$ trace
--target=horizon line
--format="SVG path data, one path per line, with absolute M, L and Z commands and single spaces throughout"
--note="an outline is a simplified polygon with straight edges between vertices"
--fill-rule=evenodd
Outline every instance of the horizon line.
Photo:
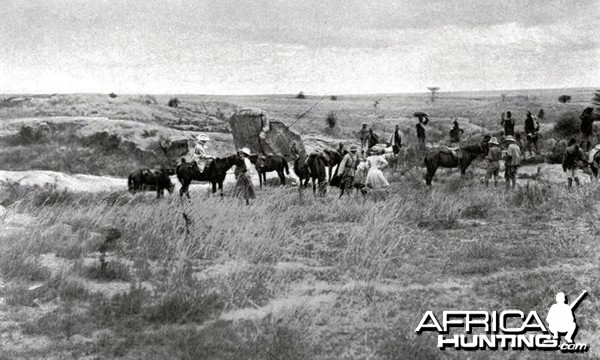
M 123 95 L 146 95 L 169 96 L 206 96 L 229 97 L 270 96 L 296 96 L 301 93 L 308 97 L 345 96 L 372 96 L 409 95 L 416 95 L 429 94 L 429 91 L 393 92 L 353 93 L 308 93 L 303 91 L 299 91 L 295 93 L 250 93 L 246 94 L 198 93 L 186 92 L 182 93 L 168 92 L 163 93 L 151 92 L 141 93 L 143 92 L 125 92 L 119 94 Z M 600 85 L 596 86 L 568 87 L 551 87 L 529 88 L 499 89 L 458 90 L 450 90 L 444 91 L 440 88 L 436 93 L 460 93 L 495 92 L 536 91 L 561 90 L 587 90 L 600 89 Z M 104 93 L 106 92 L 12 92 L 2 93 L 0 95 L 80 95 L 107 95 L 113 93 L 119 95 L 118 92 Z

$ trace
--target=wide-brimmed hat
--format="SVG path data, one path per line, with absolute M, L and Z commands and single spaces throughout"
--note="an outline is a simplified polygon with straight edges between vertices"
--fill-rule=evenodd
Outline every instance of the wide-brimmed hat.
M 358 146 L 356 145 L 351 145 L 349 151 L 352 152 L 357 152 L 358 150 Z
M 490 145 L 499 145 L 499 143 L 496 137 L 492 137 L 490 141 L 489 142 Z
M 196 137 L 197 141 L 202 141 L 206 142 L 210 140 L 208 136 L 207 135 L 202 133 L 203 134 L 198 134 Z
M 503 141 L 506 142 L 515 142 L 516 144 L 516 141 L 512 135 L 509 135 L 505 137 Z
M 372 147 L 368 150 L 372 153 L 380 153 L 382 152 L 382 148 L 377 145 L 376 145 Z
M 251 156 L 252 154 L 249 148 L 245 147 L 238 150 L 238 151 L 248 156 Z

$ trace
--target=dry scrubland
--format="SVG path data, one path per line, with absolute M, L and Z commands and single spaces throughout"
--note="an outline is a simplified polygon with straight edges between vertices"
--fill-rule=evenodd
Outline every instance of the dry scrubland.
M 436 336 L 413 333 L 425 310 L 537 310 L 543 318 L 559 290 L 573 299 L 585 288 L 591 288 L 589 296 L 577 309 L 578 342 L 590 344 L 590 350 L 577 358 L 600 358 L 599 256 L 597 243 L 600 233 L 597 186 L 589 185 L 573 189 L 532 175 L 519 180 L 521 187 L 513 191 L 486 188 L 473 178 L 461 181 L 455 171 L 440 172 L 432 190 L 423 186 L 423 169 L 411 162 L 389 177 L 393 186 L 388 200 L 374 203 L 359 196 L 337 200 L 337 191 L 316 199 L 309 190 L 301 193 L 294 187 L 268 187 L 260 191 L 250 207 L 229 196 L 222 200 L 196 190 L 189 201 L 173 196 L 157 201 L 152 194 L 105 193 L 74 193 L 4 182 L 0 188 L 0 336 L 0 359 L 116 359 L 447 359 L 562 358 L 561 354 L 528 351 L 462 352 L 436 350 Z M 271 116 L 288 124 L 319 99 L 286 97 L 179 97 L 182 107 L 196 109 L 181 121 L 178 116 L 192 110 L 167 108 L 168 97 L 118 97 L 114 99 L 98 95 L 64 95 L 0 105 L 0 151 L 2 170 L 39 169 L 58 156 L 56 141 L 72 149 L 64 153 L 94 152 L 74 171 L 68 157 L 46 169 L 116 176 L 150 160 L 134 154 L 168 134 L 223 126 L 217 113 L 248 105 L 266 109 Z M 426 95 L 384 96 L 376 110 L 370 97 L 325 98 L 293 126 L 306 134 L 314 147 L 335 139 L 348 140 L 363 121 L 381 130 L 397 122 L 412 132 L 411 112 L 421 109 L 432 114 L 431 134 L 446 132 L 454 115 L 468 123 L 468 136 L 499 130 L 499 112 L 512 109 L 522 125 L 522 112 L 544 108 L 548 124 L 565 112 L 577 112 L 590 101 L 593 91 L 570 91 L 574 104 L 557 103 L 558 92 L 508 94 L 503 103 L 498 94 L 441 94 L 435 103 L 426 102 Z M 81 130 L 90 124 L 89 115 L 113 126 L 119 141 L 109 152 L 102 141 L 91 141 Z M 44 131 L 38 140 L 22 135 L 23 121 L 41 122 L 49 116 L 75 116 L 86 119 L 60 126 L 47 119 L 51 131 Z M 325 130 L 325 115 L 333 108 L 339 116 L 338 128 Z M 44 162 L 36 162 L 36 151 L 48 153 Z M 137 130 L 141 131 L 158 129 L 152 136 L 142 137 Z M 227 128 L 218 129 L 225 149 Z M 24 152 L 19 162 L 12 160 L 16 151 Z M 135 129 L 125 136 L 122 129 Z

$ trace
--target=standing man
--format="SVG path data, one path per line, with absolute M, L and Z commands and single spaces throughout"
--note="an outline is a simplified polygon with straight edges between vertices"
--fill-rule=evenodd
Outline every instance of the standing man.
M 401 137 L 399 129 L 399 125 L 395 125 L 395 131 L 392 133 L 388 142 L 390 146 L 392 146 L 393 152 L 395 155 L 399 155 L 400 149 L 402 145 Z
M 377 135 L 374 133 L 372 129 L 369 129 L 369 134 L 368 145 L 369 149 L 378 144 L 379 143 L 379 139 Z
M 416 124 L 416 131 L 419 145 L 424 148 L 425 147 L 426 139 L 425 130 L 422 124 L 420 122 Z
M 510 111 L 506 111 L 506 119 L 505 117 L 505 113 L 502 113 L 502 119 L 501 124 L 504 128 L 504 136 L 510 136 L 508 135 L 514 136 L 514 133 L 515 121 Z
M 535 149 L 536 154 L 539 152 L 537 143 L 538 143 L 539 124 L 534 118 L 531 112 L 528 111 L 526 116 L 524 128 L 526 134 L 527 142 L 526 150 L 529 150 L 530 155 L 533 156 L 532 145 Z
M 361 155 L 364 155 L 365 149 L 368 144 L 369 138 L 369 129 L 367 129 L 367 124 L 363 124 L 359 134 L 360 134 L 361 148 Z
M 425 130 L 424 125 L 425 125 L 429 122 L 429 118 L 427 114 L 423 112 L 416 112 L 412 115 L 418 118 L 418 122 L 416 126 L 416 129 L 418 141 L 421 147 L 423 148 L 425 147 L 426 139 Z
M 518 167 L 520 166 L 521 160 L 521 152 L 513 136 L 509 134 L 504 140 L 508 145 L 505 157 L 505 170 L 506 188 L 508 189 L 512 182 L 512 187 L 515 188 L 516 186 L 516 179 Z
M 502 158 L 502 151 L 499 146 L 499 143 L 496 137 L 492 137 L 488 144 L 489 149 L 486 157 L 487 163 L 485 182 L 486 187 L 487 187 L 492 176 L 494 177 L 494 186 L 497 186 L 500 164 L 499 162 Z
M 576 170 L 580 168 L 585 164 L 587 164 L 587 160 L 585 154 L 581 148 L 577 145 L 577 141 L 575 138 L 571 138 L 568 143 L 568 145 L 563 156 L 562 165 L 564 172 L 570 171 L 568 179 L 568 187 L 572 187 L 573 180 L 578 185 L 580 185 L 580 181 L 576 174 Z
M 340 198 L 343 196 L 345 190 L 347 190 L 348 194 L 351 194 L 355 175 L 359 160 L 357 155 L 358 147 L 355 145 L 351 145 L 349 153 L 345 155 L 340 164 L 338 170 L 342 177 L 340 188 L 341 189 Z
M 581 128 L 580 126 L 581 134 L 581 138 L 582 146 L 586 149 L 584 150 L 589 152 L 590 148 L 591 150 L 592 142 L 591 142 L 593 135 L 593 121 L 594 123 L 593 108 L 591 107 L 587 107 L 580 116 L 581 122 Z
M 453 128 L 450 131 L 450 137 L 451 147 L 459 147 L 460 139 L 461 141 L 461 136 L 464 132 L 464 130 L 460 128 L 457 119 L 455 119 Z

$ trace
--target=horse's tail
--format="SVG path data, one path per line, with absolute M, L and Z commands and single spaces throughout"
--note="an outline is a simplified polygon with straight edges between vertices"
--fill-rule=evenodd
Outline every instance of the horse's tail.
M 290 175 L 289 167 L 287 161 L 284 160 L 284 168 L 287 175 Z

